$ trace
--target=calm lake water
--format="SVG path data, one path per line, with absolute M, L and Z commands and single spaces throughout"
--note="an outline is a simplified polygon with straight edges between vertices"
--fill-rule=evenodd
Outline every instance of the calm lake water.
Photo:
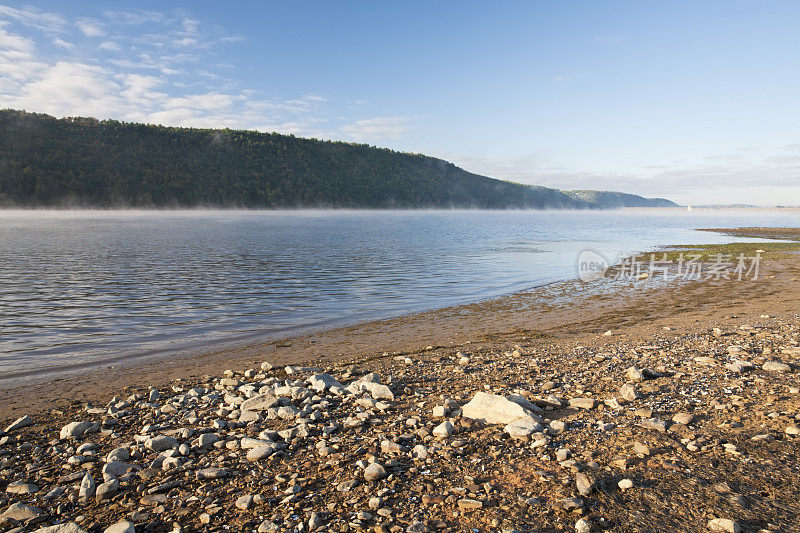
M 197 346 L 266 338 L 293 332 L 409 313 L 498 295 L 561 279 L 576 277 L 576 255 L 588 247 L 614 259 L 618 254 L 648 250 L 658 245 L 731 241 L 722 235 L 693 231 L 698 227 L 725 227 L 759 225 L 800 226 L 797 212 L 729 212 L 724 214 L 670 211 L 530 212 L 441 211 L 421 212 L 242 212 L 218 211 L 136 212 L 76 211 L 0 211 L 0 379 L 12 379 L 21 373 L 156 352 L 175 352 Z

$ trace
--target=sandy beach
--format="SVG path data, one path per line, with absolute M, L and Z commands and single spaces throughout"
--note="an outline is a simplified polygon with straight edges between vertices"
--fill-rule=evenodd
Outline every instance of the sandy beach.
M 792 244 L 776 243 L 766 251 L 757 280 L 562 282 L 496 299 L 230 350 L 112 368 L 0 390 L 0 417 L 6 422 L 29 415 L 0 440 L 4 511 L 19 503 L 37 509 L 20 521 L 7 514 L 6 528 L 74 522 L 83 531 L 98 531 L 123 520 L 139 531 L 239 530 L 244 531 L 469 531 L 799 531 L 797 440 L 800 266 Z M 796 239 L 799 233 L 783 230 L 780 237 Z

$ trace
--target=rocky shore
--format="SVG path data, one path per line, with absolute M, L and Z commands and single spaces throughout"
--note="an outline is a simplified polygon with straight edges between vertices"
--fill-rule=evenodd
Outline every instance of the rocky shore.
M 189 382 L 180 379 L 164 389 L 131 387 L 101 406 L 77 401 L 67 410 L 20 418 L 9 425 L 0 438 L 1 526 L 7 531 L 412 531 L 733 531 L 795 531 L 800 529 L 799 386 L 797 375 L 799 316 L 775 318 L 764 316 L 749 325 L 734 319 L 694 335 L 655 334 L 648 344 L 605 337 L 594 347 L 552 345 L 540 339 L 526 339 L 506 352 L 471 344 L 376 360 L 371 367 L 341 363 L 317 368 L 263 365 Z
M 48 394 L 58 383 L 34 385 L 16 398 L 15 413 L 0 428 L 0 531 L 84 532 L 217 531 L 283 532 L 300 531 L 351 532 L 499 531 L 504 532 L 678 531 L 755 532 L 800 531 L 800 331 L 798 268 L 794 257 L 768 267 L 761 282 L 691 285 L 677 291 L 656 315 L 638 304 L 612 322 L 598 311 L 581 324 L 545 332 L 521 329 L 407 351 L 341 357 L 284 365 L 273 353 L 254 363 L 219 368 L 217 372 L 151 383 L 132 374 L 126 387 L 24 412 L 25 394 Z

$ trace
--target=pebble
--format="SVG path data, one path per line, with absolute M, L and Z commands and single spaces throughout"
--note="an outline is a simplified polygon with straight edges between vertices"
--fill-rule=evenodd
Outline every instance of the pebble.
M 136 533 L 136 530 L 134 524 L 128 521 L 123 520 L 112 525 L 105 529 L 103 533 Z
M 454 433 L 455 429 L 451 422 L 448 419 L 434 428 L 432 432 L 434 436 L 443 438 L 450 437 Z
M 629 478 L 625 478 L 621 480 L 620 480 L 617 485 L 618 485 L 619 489 L 624 492 L 633 488 L 634 486 L 634 481 Z
M 384 467 L 380 464 L 376 462 L 369 465 L 364 471 L 363 476 L 366 481 L 375 481 L 380 480 L 386 477 L 387 473 Z
M 7 433 L 24 428 L 30 426 L 34 424 L 34 420 L 31 416 L 27 414 L 17 419 L 6 427 L 4 431 Z
M 709 521 L 707 527 L 711 532 L 720 533 L 741 533 L 741 528 L 739 524 L 731 519 L 716 518 Z

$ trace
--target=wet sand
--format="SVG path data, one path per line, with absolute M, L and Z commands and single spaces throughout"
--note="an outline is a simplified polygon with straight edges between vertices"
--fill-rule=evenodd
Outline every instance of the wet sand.
M 218 374 L 226 368 L 238 369 L 267 360 L 277 365 L 327 363 L 337 361 L 360 362 L 424 350 L 428 347 L 443 347 L 474 343 L 498 348 L 536 341 L 568 347 L 580 344 L 588 346 L 602 338 L 600 334 L 607 331 L 634 339 L 649 336 L 666 326 L 677 332 L 706 331 L 708 323 L 734 314 L 738 317 L 795 314 L 800 307 L 800 260 L 796 254 L 784 253 L 763 261 L 760 279 L 753 281 L 700 281 L 677 283 L 660 283 L 652 280 L 613 282 L 605 280 L 587 283 L 576 280 L 566 281 L 486 301 L 462 305 L 237 348 L 178 356 L 171 359 L 137 359 L 64 377 L 28 379 L 19 385 L 0 390 L 0 419 L 10 419 L 25 413 L 40 413 L 78 403 L 100 403 L 124 391 L 163 386 L 178 378 L 191 379 L 207 374 Z M 782 238 L 793 238 L 791 231 L 780 231 Z M 753 227 L 741 234 L 754 234 Z

